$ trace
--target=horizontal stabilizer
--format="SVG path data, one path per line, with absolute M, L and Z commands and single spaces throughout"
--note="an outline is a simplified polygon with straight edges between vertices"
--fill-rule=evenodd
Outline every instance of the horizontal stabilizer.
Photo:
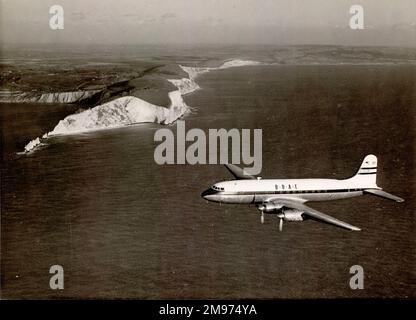
M 237 166 L 232 164 L 225 164 L 225 166 L 236 179 L 256 179 L 256 177 L 251 175 L 246 174 L 245 175 L 244 170 Z
M 376 189 L 367 189 L 363 191 L 365 192 L 364 193 L 372 194 L 380 197 L 392 200 L 398 202 L 403 202 L 404 200 L 404 199 L 386 192 L 382 190 Z

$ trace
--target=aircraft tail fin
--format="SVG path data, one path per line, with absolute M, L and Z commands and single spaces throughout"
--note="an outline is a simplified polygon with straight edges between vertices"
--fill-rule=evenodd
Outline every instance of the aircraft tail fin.
M 361 184 L 368 186 L 377 186 L 376 180 L 377 178 L 377 157 L 374 155 L 370 154 L 365 157 L 359 169 L 356 174 L 356 175 L 351 178 Z
M 367 155 L 364 159 L 360 167 L 355 176 L 352 177 L 351 180 L 357 183 L 361 186 L 365 188 L 364 193 L 371 194 L 383 198 L 391 200 L 398 202 L 403 202 L 404 199 L 389 193 L 383 190 L 377 186 L 376 178 L 377 180 L 377 157 L 373 155 Z

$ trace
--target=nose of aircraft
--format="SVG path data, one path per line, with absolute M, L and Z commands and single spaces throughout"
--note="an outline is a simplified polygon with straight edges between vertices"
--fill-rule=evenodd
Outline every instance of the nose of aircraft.
M 205 199 L 207 199 L 207 196 L 214 194 L 216 192 L 212 189 L 211 188 L 207 189 L 201 193 L 201 197 Z

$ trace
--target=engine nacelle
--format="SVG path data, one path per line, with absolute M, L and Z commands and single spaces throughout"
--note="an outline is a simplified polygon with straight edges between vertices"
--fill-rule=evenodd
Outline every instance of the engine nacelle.
M 286 209 L 288 210 L 284 210 L 283 217 L 284 220 L 287 221 L 303 221 L 304 219 L 302 215 L 303 213 L 303 211 L 292 209 Z
M 272 212 L 278 210 L 279 210 L 283 207 L 280 205 L 277 206 L 277 205 L 270 203 L 264 203 L 258 207 L 259 210 L 267 213 Z

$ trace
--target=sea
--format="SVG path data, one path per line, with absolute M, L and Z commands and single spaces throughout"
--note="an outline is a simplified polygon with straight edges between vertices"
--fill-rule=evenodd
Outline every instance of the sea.
M 277 216 L 267 215 L 263 225 L 255 206 L 210 203 L 201 198 L 201 193 L 215 182 L 232 179 L 223 165 L 155 164 L 155 131 L 166 126 L 176 133 L 176 125 L 142 124 L 123 128 L 48 138 L 45 145 L 28 154 L 18 154 L 28 141 L 49 130 L 68 114 L 77 110 L 77 105 L 0 103 L 2 156 L 1 183 L 1 298 L 76 299 L 237 299 L 398 298 L 416 298 L 415 137 L 416 101 L 416 66 L 388 64 L 339 65 L 311 65 L 250 66 L 218 70 L 201 75 L 196 79 L 201 89 L 183 98 L 193 111 L 183 117 L 187 129 L 262 129 L 262 178 L 347 178 L 355 174 L 365 155 L 376 154 L 379 162 L 378 185 L 387 191 L 404 198 L 406 202 L 398 203 L 372 196 L 309 204 L 310 206 L 361 228 L 361 232 L 353 232 L 311 220 L 284 223 L 283 231 L 279 233 Z M 50 267 L 59 264 L 64 270 L 64 290 L 50 289 Z M 352 267 L 359 265 L 364 270 L 364 289 L 351 289 Z

